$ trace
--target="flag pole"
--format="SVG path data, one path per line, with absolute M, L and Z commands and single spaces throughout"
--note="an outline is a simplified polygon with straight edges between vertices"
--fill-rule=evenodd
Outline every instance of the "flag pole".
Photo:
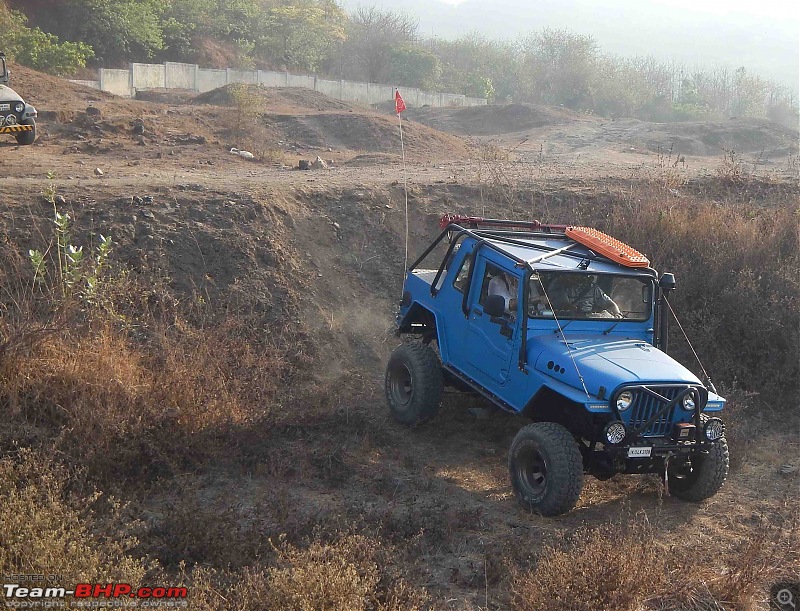
M 404 101 L 400 95 L 399 90 L 395 90 L 396 92 L 395 101 L 400 133 L 402 161 L 403 167 L 404 189 L 405 211 L 405 251 L 404 268 L 403 283 L 405 281 L 408 270 L 409 217 L 408 210 L 408 199 L 407 176 L 406 162 L 405 158 L 403 132 L 401 114 L 405 107 Z

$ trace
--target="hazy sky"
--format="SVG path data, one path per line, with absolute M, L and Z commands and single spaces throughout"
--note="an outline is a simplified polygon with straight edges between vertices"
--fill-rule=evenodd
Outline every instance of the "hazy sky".
M 387 8 L 404 10 L 418 16 L 422 33 L 450 38 L 477 30 L 491 38 L 513 38 L 524 32 L 545 27 L 565 28 L 583 34 L 592 35 L 605 52 L 623 55 L 652 55 L 658 58 L 679 60 L 691 65 L 725 64 L 733 68 L 743 66 L 754 72 L 789 85 L 798 91 L 800 79 L 800 0 L 609 0 L 404 0 L 343 0 L 347 7 L 376 4 Z

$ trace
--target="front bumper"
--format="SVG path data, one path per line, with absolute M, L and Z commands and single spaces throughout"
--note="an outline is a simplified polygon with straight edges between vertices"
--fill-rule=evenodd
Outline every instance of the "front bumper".
M 0 128 L 0 134 L 13 133 L 17 133 L 24 132 L 33 131 L 34 127 L 31 125 L 22 125 L 18 124 L 16 125 L 8 125 Z

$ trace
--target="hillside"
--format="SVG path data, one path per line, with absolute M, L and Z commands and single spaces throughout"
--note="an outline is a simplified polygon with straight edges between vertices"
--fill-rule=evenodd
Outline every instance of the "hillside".
M 151 91 L 146 100 L 121 100 L 19 68 L 12 85 L 41 108 L 40 140 L 28 148 L 0 139 L 4 183 L 0 195 L 0 284 L 0 533 L 0 571 L 7 575 L 42 573 L 53 588 L 91 581 L 188 587 L 187 608 L 199 610 L 321 608 L 353 610 L 598 608 L 633 609 L 765 608 L 773 583 L 800 577 L 800 536 L 797 396 L 800 300 L 797 157 L 787 132 L 767 123 L 662 124 L 611 122 L 555 108 L 523 106 L 409 111 L 403 122 L 409 160 L 403 174 L 396 117 L 293 89 L 219 90 L 200 96 Z M 403 278 L 406 238 L 412 260 L 438 235 L 443 212 L 592 225 L 625 240 L 679 279 L 672 305 L 724 396 L 732 470 L 724 489 L 708 501 L 693 505 L 668 496 L 658 476 L 619 475 L 605 482 L 589 478 L 575 510 L 555 519 L 521 511 L 509 487 L 507 454 L 512 438 L 528 422 L 451 388 L 437 417 L 423 426 L 405 429 L 388 416 L 383 389 L 384 363 L 399 341 L 392 332 Z M 58 240 L 84 247 L 85 260 L 75 273 L 59 273 Z M 657 152 L 679 136 L 701 144 L 680 163 Z M 671 353 L 694 372 L 697 363 L 674 324 Z M 328 170 L 298 171 L 297 161 L 318 156 L 335 161 Z M 99 235 L 112 237 L 111 252 L 97 271 Z M 755 153 L 729 160 L 721 149 L 731 142 Z M 253 161 L 229 153 L 240 141 L 257 155 Z M 72 225 L 56 234 L 54 206 Z M 406 234 L 404 178 L 407 173 L 409 226 Z M 765 162 L 755 157 L 765 144 L 773 151 Z M 36 274 L 38 249 L 45 269 Z

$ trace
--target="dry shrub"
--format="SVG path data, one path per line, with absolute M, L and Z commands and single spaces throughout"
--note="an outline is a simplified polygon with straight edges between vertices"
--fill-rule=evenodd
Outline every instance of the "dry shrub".
M 761 515 L 757 524 L 737 543 L 727 549 L 672 548 L 668 561 L 671 577 L 670 587 L 662 592 L 659 601 L 661 608 L 717 609 L 727 608 L 744 609 L 758 608 L 758 602 L 766 599 L 770 586 L 781 581 L 796 582 L 800 577 L 800 511 L 794 498 L 786 498 L 788 511 L 770 518 Z
M 665 582 L 666 576 L 662 556 L 653 543 L 654 532 L 648 523 L 640 519 L 636 519 L 625 525 L 621 523 L 594 528 L 580 528 L 561 546 L 548 546 L 543 549 L 534 568 L 526 570 L 511 568 L 511 607 L 516 610 L 535 610 L 539 611 L 571 609 L 592 611 L 597 609 L 634 610 Z
M 772 389 L 771 399 L 777 404 L 796 395 L 800 364 L 800 327 L 796 324 L 800 306 L 800 254 L 795 210 L 788 206 L 750 211 L 731 206 L 717 206 L 701 202 L 666 201 L 655 192 L 641 194 L 642 201 L 627 215 L 617 207 L 608 228 L 648 253 L 661 269 L 676 272 L 679 284 L 671 300 L 691 340 L 711 371 L 731 386 L 736 384 L 747 390 L 759 392 Z M 677 326 L 672 324 L 672 345 L 683 362 L 694 368 L 694 360 Z
M 116 582 L 141 583 L 149 567 L 142 562 L 126 555 L 126 550 L 137 543 L 130 535 L 115 537 L 97 535 L 98 530 L 107 532 L 115 530 L 120 525 L 112 525 L 106 517 L 101 523 L 87 507 L 99 496 L 80 499 L 71 496 L 67 491 L 72 477 L 67 470 L 56 465 L 43 454 L 22 449 L 17 457 L 0 459 L 0 573 L 7 575 L 25 573 L 49 575 L 59 574 L 71 579 L 89 576 L 99 582 Z M 52 586 L 61 587 L 66 584 L 53 582 Z
M 268 569 L 269 608 L 305 611 L 312 611 L 324 609 L 350 611 L 366 609 L 368 600 L 373 595 L 380 578 L 378 568 L 375 562 L 376 542 L 360 535 L 344 536 L 330 544 L 314 542 L 305 550 L 281 542 L 276 548 L 279 557 L 278 566 Z
M 396 551 L 375 539 L 358 534 L 343 533 L 327 544 L 317 539 L 305 548 L 294 547 L 282 540 L 274 547 L 278 557 L 276 566 L 267 569 L 269 608 L 303 611 L 331 610 L 352 611 L 368 609 L 387 611 L 425 609 L 428 602 L 427 593 L 410 585 L 403 577 L 390 574 L 386 568 L 396 557 Z

